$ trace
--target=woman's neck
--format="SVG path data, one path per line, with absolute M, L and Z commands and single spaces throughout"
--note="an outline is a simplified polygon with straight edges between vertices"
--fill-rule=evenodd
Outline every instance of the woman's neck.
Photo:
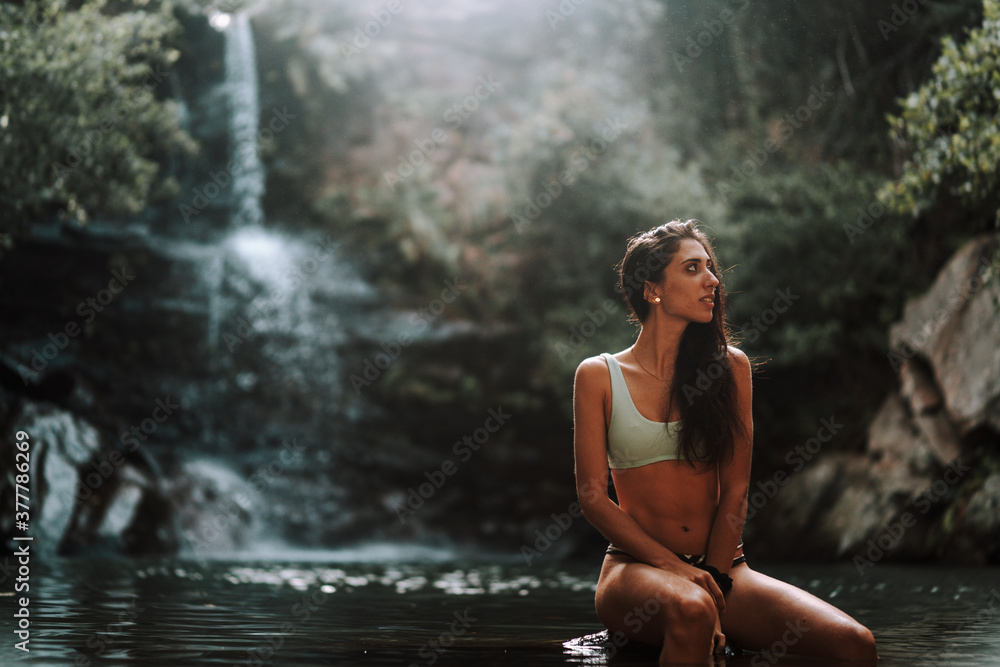
M 681 339 L 688 322 L 680 323 L 671 326 L 650 315 L 642 327 L 632 350 L 641 367 L 649 373 L 659 378 L 668 378 L 672 376 Z

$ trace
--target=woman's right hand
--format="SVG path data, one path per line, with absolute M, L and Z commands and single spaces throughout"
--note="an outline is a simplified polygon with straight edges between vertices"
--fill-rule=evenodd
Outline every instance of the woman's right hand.
M 725 599 L 721 590 L 715 580 L 709 572 L 679 560 L 674 563 L 669 563 L 658 566 L 661 569 L 681 577 L 705 589 L 713 598 L 720 614 L 725 611 Z

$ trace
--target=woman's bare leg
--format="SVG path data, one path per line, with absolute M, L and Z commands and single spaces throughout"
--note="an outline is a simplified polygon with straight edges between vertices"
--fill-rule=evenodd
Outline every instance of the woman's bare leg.
M 605 558 L 597 588 L 595 604 L 598 617 L 610 631 L 622 633 L 631 640 L 661 647 L 660 665 L 683 664 L 707 665 L 711 660 L 716 639 L 716 624 L 718 614 L 715 601 L 705 589 L 682 578 L 622 555 L 610 555 Z
M 726 608 L 721 617 L 723 631 L 728 638 L 745 649 L 755 651 L 770 651 L 776 658 L 785 653 L 872 664 L 877 660 L 875 641 L 871 632 L 847 614 L 813 595 L 786 583 L 752 570 L 744 563 L 733 568 L 730 574 L 734 582 L 732 590 L 726 597 Z

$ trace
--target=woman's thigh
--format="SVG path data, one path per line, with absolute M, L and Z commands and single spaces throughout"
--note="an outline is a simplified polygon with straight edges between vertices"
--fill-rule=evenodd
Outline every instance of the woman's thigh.
M 595 606 L 599 619 L 609 630 L 623 632 L 627 638 L 654 645 L 663 645 L 665 629 L 672 619 L 682 618 L 686 621 L 704 620 L 710 636 L 716 616 L 715 603 L 707 591 L 694 583 L 626 556 L 607 556 L 602 567 L 595 597 Z
M 726 597 L 726 609 L 721 618 L 722 630 L 728 639 L 748 650 L 767 651 L 780 655 L 785 653 L 823 657 L 839 660 L 866 660 L 873 662 L 876 658 L 874 638 L 868 630 L 844 612 L 811 594 L 789 584 L 752 570 L 744 563 L 733 568 L 731 573 L 734 583 L 731 591 Z

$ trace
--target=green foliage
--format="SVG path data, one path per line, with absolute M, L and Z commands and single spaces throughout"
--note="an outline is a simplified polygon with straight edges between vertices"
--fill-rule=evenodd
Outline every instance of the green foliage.
M 900 101 L 901 114 L 889 117 L 894 139 L 911 152 L 898 179 L 886 186 L 885 192 L 893 197 L 895 209 L 916 217 L 926 212 L 945 194 L 959 201 L 967 214 L 995 217 L 1000 225 L 1000 103 L 1000 1 L 983 0 L 984 18 L 981 26 L 970 31 L 964 43 L 960 45 L 950 37 L 943 39 L 943 52 L 933 67 L 932 76 L 919 89 Z
M 182 129 L 173 103 L 160 100 L 168 95 L 169 66 L 179 55 L 170 45 L 178 37 L 179 25 L 173 16 L 170 5 L 137 1 L 126 11 L 110 16 L 107 2 L 95 0 L 71 11 L 64 0 L 51 0 L 18 4 L 0 2 L 0 233 L 13 233 L 16 226 L 57 212 L 83 223 L 97 213 L 118 214 L 140 212 L 153 196 L 172 194 L 171 182 L 157 183 L 158 162 L 178 150 L 191 149 L 194 144 Z
M 843 163 L 806 169 L 797 168 L 753 177 L 732 201 L 733 222 L 719 241 L 720 262 L 736 262 L 726 279 L 731 293 L 730 319 L 748 354 L 768 358 L 777 366 L 815 365 L 832 368 L 840 360 L 873 351 L 884 354 L 887 328 L 898 315 L 903 296 L 917 279 L 903 260 L 909 243 L 897 221 L 876 196 L 881 177 Z M 793 295 L 784 301 L 779 293 Z

